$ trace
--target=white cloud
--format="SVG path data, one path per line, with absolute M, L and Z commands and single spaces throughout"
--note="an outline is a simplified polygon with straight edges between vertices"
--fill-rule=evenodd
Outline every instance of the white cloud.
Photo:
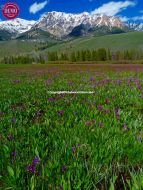
M 131 21 L 143 21 L 143 15 L 139 16 L 131 17 L 121 16 L 120 15 L 120 19 L 124 22 Z
M 30 6 L 29 11 L 30 13 L 35 14 L 44 8 L 48 3 L 48 1 L 46 0 L 40 3 L 35 2 L 35 3 Z
M 125 1 L 120 1 L 116 2 L 112 1 L 108 3 L 104 4 L 100 7 L 91 12 L 93 14 L 104 14 L 108 16 L 113 16 L 121 12 L 129 7 L 132 7 L 136 5 L 137 4 L 133 1 L 129 1 L 127 0 Z
M 141 10 L 140 13 L 143 13 L 143 10 Z
M 142 20 L 143 22 L 143 15 L 139 16 L 137 16 L 130 18 L 131 20 L 136 21 Z
M 126 22 L 131 19 L 125 16 L 120 16 L 118 17 L 122 20 L 121 21 Z

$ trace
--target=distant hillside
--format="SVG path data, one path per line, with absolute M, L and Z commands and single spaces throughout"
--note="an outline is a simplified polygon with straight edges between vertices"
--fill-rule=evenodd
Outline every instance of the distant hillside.
M 51 51 L 64 52 L 69 52 L 78 50 L 83 49 L 92 49 L 105 48 L 109 48 L 114 51 L 115 50 L 136 49 L 143 50 L 143 32 L 128 32 L 130 33 L 115 34 L 103 36 L 96 37 L 90 36 L 91 37 L 76 38 L 75 40 L 71 40 L 66 42 L 52 41 L 47 41 L 43 42 L 43 43 L 32 40 L 23 40 L 25 39 L 19 40 L 15 40 L 0 42 L 0 58 L 6 56 L 23 54 L 27 53 L 34 52 L 38 55 L 39 53 L 46 54 Z
M 28 53 L 36 49 L 35 48 L 35 47 L 37 43 L 36 42 L 28 41 L 13 40 L 9 41 L 6 41 L 0 42 L 0 58 L 5 56 L 16 55 L 24 53 Z
M 17 39 L 24 40 L 29 40 L 27 39 L 34 40 L 42 40 L 42 41 L 46 40 L 50 40 L 50 42 L 53 37 L 50 33 L 37 28 L 34 28 L 30 30 L 25 32 L 25 33 L 20 34 L 17 38 Z
M 139 49 L 143 50 L 143 32 L 128 32 L 130 33 L 126 33 L 110 35 L 95 37 L 91 36 L 91 37 L 78 38 L 69 42 L 66 42 L 62 44 L 54 46 L 50 48 L 46 49 L 46 51 L 59 51 L 61 52 L 72 51 L 80 49 L 93 49 L 105 47 L 103 48 L 110 48 L 111 50 L 115 50 L 134 49 Z
M 15 34 L 8 31 L 4 29 L 0 29 L 0 41 L 11 40 L 12 36 L 15 35 Z

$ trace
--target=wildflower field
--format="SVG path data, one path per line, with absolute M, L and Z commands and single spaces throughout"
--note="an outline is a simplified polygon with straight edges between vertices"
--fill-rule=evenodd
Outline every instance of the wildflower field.
M 143 190 L 143 65 L 49 65 L 12 65 L 0 65 L 0 189 L 5 190 L 97 190 L 125 190 L 123 189 L 139 190 Z M 95 94 L 50 94 L 49 91 L 93 91 Z

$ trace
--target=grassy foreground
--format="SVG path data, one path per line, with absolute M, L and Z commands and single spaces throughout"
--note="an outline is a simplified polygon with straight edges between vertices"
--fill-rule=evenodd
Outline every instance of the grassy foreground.
M 124 65 L 110 66 L 76 65 L 30 66 L 8 66 L 1 65 L 0 68 L 0 163 L 0 189 L 25 190 L 75 190 L 90 190 L 95 189 L 104 190 L 108 189 L 112 190 L 115 189 L 119 190 L 128 189 L 136 190 L 143 189 L 143 114 L 143 72 L 142 74 L 143 66 L 139 65 L 133 66 L 129 65 L 123 66 Z M 72 90 L 76 91 L 81 90 L 90 91 L 94 91 L 94 94 L 86 95 L 51 95 L 47 92 L 51 90 Z

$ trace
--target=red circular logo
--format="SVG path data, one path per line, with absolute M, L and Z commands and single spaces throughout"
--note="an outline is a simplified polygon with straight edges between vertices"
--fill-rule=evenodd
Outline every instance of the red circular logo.
M 16 18 L 19 14 L 20 10 L 18 5 L 17 4 L 12 2 L 9 2 L 4 5 L 2 10 L 3 16 L 7 18 L 8 19 L 12 19 Z

